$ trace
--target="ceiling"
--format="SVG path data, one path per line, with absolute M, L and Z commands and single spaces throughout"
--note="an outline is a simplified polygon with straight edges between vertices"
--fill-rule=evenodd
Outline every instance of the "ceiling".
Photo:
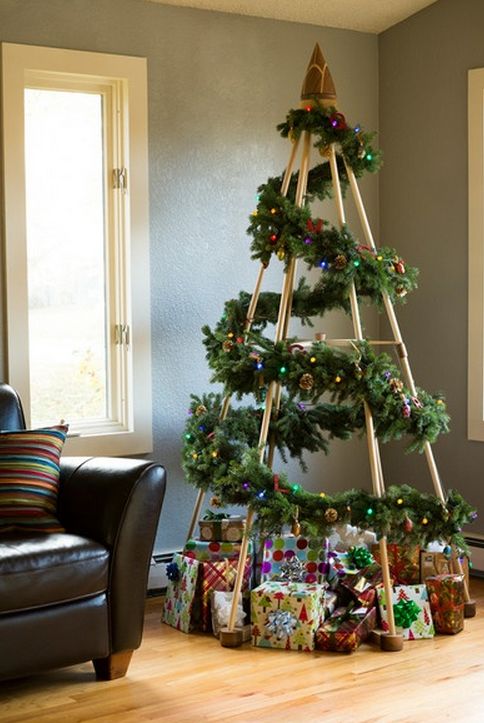
M 381 32 L 412 15 L 427 6 L 432 4 L 437 0 L 148 0 L 162 4 L 188 7 L 206 10 L 212 10 L 236 14 L 276 19 L 374 33 Z

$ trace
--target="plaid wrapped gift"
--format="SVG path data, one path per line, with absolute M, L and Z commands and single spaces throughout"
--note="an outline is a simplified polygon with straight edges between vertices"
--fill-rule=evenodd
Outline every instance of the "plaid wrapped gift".
M 395 623 L 396 627 L 401 629 L 404 639 L 411 640 L 422 638 L 430 638 L 434 636 L 435 630 L 430 610 L 427 589 L 423 583 L 419 585 L 402 585 L 394 587 L 392 591 L 392 600 Z M 382 621 L 382 630 L 388 631 L 388 619 L 386 595 L 384 588 L 378 588 L 377 595 Z
M 271 581 L 266 581 L 251 592 L 252 643 L 256 646 L 289 650 L 310 651 L 314 650 L 314 639 L 315 633 L 324 617 L 324 600 L 325 586 L 318 584 Z
M 261 572 L 261 582 L 280 579 L 284 579 L 284 567 L 295 558 L 301 562 L 301 582 L 312 583 L 321 583 L 325 572 L 326 550 L 326 545 L 325 541 L 289 535 L 265 539 Z
M 234 559 L 226 559 L 224 560 L 201 563 L 201 629 L 204 631 L 209 631 L 211 626 L 211 614 L 210 610 L 211 592 L 216 590 L 221 591 L 232 591 L 235 583 L 238 560 Z M 247 555 L 244 571 L 242 587 L 242 592 L 248 589 L 251 575 L 251 557 Z
M 429 596 L 430 606 L 435 628 L 437 633 L 448 634 L 455 634 L 463 630 L 464 626 L 464 579 L 463 575 L 452 574 L 444 575 L 446 574 L 426 578 L 426 583 Z
M 200 561 L 200 562 L 217 561 L 227 559 L 238 559 L 241 547 L 241 543 L 235 542 L 211 541 L 211 542 L 201 540 L 191 539 L 186 542 L 183 552 L 184 555 Z M 252 555 L 253 547 L 252 540 L 248 540 L 248 554 Z
M 393 543 L 387 543 L 387 551 L 390 573 L 396 584 L 402 584 L 411 585 L 420 583 L 420 549 L 418 546 L 410 547 L 406 547 Z M 371 550 L 377 562 L 381 564 L 380 552 L 379 545 L 372 545 Z
M 316 632 L 316 648 L 321 650 L 350 653 L 354 651 L 360 644 L 366 640 L 369 634 L 376 627 L 376 607 L 369 609 L 364 607 L 354 608 L 344 608 L 340 607 L 328 618 Z
M 177 553 L 172 560 L 178 566 L 178 580 L 169 580 L 162 613 L 162 621 L 171 626 L 183 632 L 188 633 L 197 625 L 198 610 L 196 605 L 197 583 L 200 563 L 196 560 L 185 557 Z
M 246 523 L 245 518 L 233 516 L 221 519 L 203 519 L 199 521 L 200 534 L 200 538 L 205 541 L 215 541 L 240 542 L 244 534 Z
M 381 567 L 378 563 L 374 563 L 353 574 L 349 574 L 341 578 L 340 585 L 351 597 L 354 601 L 358 602 L 360 606 L 368 608 L 373 607 L 376 603 L 376 590 L 383 585 L 383 573 Z

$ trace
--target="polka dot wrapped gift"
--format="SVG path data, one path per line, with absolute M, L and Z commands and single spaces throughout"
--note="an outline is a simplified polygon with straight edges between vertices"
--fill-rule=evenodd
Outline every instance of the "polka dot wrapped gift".
M 315 583 L 321 584 L 324 580 L 324 576 L 327 553 L 327 547 L 326 540 L 308 538 L 290 535 L 266 538 L 264 545 L 261 572 L 261 582 L 276 580 L 284 580 L 291 562 L 296 558 L 301 562 L 301 579 L 296 582 Z

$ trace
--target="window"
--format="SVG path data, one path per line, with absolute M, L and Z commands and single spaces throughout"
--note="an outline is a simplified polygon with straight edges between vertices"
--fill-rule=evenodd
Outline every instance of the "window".
M 8 369 L 8 379 L 22 397 L 29 426 L 37 427 L 64 419 L 71 425 L 67 451 L 71 454 L 133 454 L 151 451 L 151 376 L 150 361 L 146 63 L 145 59 L 27 46 L 3 44 L 3 131 Z
M 469 288 L 468 295 L 469 317 L 468 340 L 468 436 L 470 440 L 484 441 L 484 69 L 469 70 L 468 105 L 469 131 L 468 153 L 469 181 Z

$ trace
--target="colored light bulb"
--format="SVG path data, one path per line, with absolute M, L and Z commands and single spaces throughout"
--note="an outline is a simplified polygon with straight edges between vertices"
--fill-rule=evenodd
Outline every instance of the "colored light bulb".
M 366 514 L 369 516 L 371 516 L 375 513 L 374 512 L 373 508 L 369 507 L 367 510 Z
M 280 371 L 281 374 L 285 374 L 287 370 L 285 366 L 281 366 L 279 371 Z
M 357 267 L 360 265 L 360 261 L 356 259 L 357 260 L 354 260 L 353 264 L 356 268 Z

